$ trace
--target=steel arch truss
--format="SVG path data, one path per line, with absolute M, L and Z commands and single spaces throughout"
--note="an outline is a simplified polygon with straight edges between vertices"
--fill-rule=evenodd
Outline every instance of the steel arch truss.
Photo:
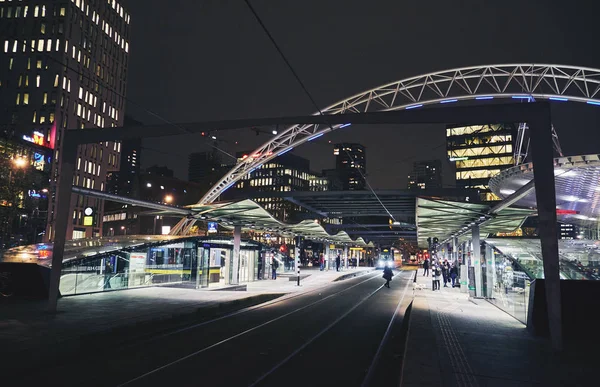
M 494 98 L 510 98 L 528 100 L 548 99 L 558 101 L 572 101 L 596 105 L 600 105 L 600 69 L 546 64 L 506 64 L 460 68 L 422 75 L 393 82 L 358 94 L 323 109 L 323 114 L 361 113 L 365 112 L 398 110 L 419 108 L 426 105 L 455 103 L 466 100 L 475 100 L 483 103 Z M 330 131 L 342 128 L 347 125 L 336 125 L 332 126 L 312 124 L 291 126 L 257 149 L 247 158 L 238 164 L 215 185 L 199 202 L 206 204 L 217 200 L 220 195 L 239 180 L 264 163 L 306 142 L 321 136 Z

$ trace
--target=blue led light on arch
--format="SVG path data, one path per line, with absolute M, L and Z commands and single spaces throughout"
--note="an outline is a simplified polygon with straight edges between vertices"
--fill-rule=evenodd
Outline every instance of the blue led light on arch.
M 479 100 L 489 100 L 495 98 L 492 96 L 480 96 L 482 97 L 477 97 L 474 99 Z
M 587 101 L 587 104 L 595 105 L 600 106 L 600 102 L 596 101 Z
M 442 104 L 451 103 L 459 101 L 456 99 L 449 99 L 451 100 L 445 100 L 439 102 Z
M 549 97 L 549 100 L 558 101 L 568 101 L 568 99 L 567 98 L 557 97 Z
M 414 105 L 408 106 L 405 108 L 406 110 L 418 108 L 424 106 L 421 104 L 416 104 L 418 105 Z
M 320 133 L 318 134 L 313 136 L 308 139 L 307 141 L 311 141 L 324 135 L 326 133 Z
M 286 150 L 279 153 L 278 154 L 277 156 L 280 156 L 292 150 L 294 148 L 290 148 Z

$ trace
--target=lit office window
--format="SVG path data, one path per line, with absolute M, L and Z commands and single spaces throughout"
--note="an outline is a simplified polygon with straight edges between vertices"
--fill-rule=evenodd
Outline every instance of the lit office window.
M 24 93 L 23 96 L 23 105 L 28 105 L 29 103 L 29 95 L 28 93 Z
M 35 6 L 34 9 L 34 17 L 36 17 L 36 19 L 39 15 L 39 6 Z
M 36 77 L 36 87 L 40 88 L 38 87 L 40 87 L 41 77 L 42 76 L 38 75 Z M 46 98 L 46 93 L 44 93 L 45 95 Z
M 16 98 L 16 105 L 20 105 L 20 93 L 17 93 Z

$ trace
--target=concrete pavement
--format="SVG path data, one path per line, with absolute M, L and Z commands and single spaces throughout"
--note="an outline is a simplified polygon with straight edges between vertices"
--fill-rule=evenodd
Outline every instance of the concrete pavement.
M 423 277 L 423 270 L 419 269 L 417 283 L 424 287 L 422 291 L 415 287 L 413 304 L 409 324 L 402 381 L 402 386 L 563 386 L 583 385 L 592 376 L 588 372 L 594 368 L 583 367 L 564 355 L 560 356 L 552 352 L 549 341 L 532 336 L 526 329 L 525 325 L 483 299 L 471 299 L 457 288 L 443 288 L 439 291 L 432 291 L 431 277 Z

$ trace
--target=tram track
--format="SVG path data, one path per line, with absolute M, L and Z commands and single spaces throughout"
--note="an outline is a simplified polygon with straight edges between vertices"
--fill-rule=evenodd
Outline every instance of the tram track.
M 177 359 L 118 385 L 119 387 L 131 385 L 133 383 L 139 381 L 165 369 L 209 350 L 254 331 L 291 315 L 319 304 L 334 297 L 338 296 L 350 290 L 374 279 L 379 275 L 371 275 L 370 277 L 358 283 L 313 302 L 274 318 L 236 334 L 230 336 L 213 344 L 209 345 Z M 269 305 L 260 305 L 248 308 L 248 311 L 242 311 L 234 312 L 229 315 L 218 318 L 189 327 L 180 329 L 175 332 L 165 334 L 160 337 L 165 338 L 173 334 L 183 332 L 225 319 L 243 313 L 272 305 L 296 297 L 291 297 L 284 300 L 274 300 L 267 303 Z M 382 288 L 380 286 L 378 290 Z
M 399 312 L 408 288 L 406 271 L 397 276 L 392 291 L 381 291 L 381 284 L 371 281 L 380 277 L 381 272 L 366 274 L 366 279 L 356 278 L 295 295 L 285 296 L 262 304 L 249 307 L 206 321 L 165 332 L 144 341 L 114 348 L 111 354 L 101 354 L 96 360 L 106 360 L 104 370 L 91 381 L 86 371 L 90 359 L 80 359 L 80 364 L 63 365 L 43 378 L 64 385 L 111 385 L 126 386 L 171 383 L 176 380 L 178 385 L 199 385 L 185 376 L 192 370 L 203 377 L 202 384 L 241 386 L 254 385 L 281 385 L 281 377 L 285 378 L 292 364 L 310 362 L 324 348 L 328 350 L 347 341 L 348 332 L 355 324 L 357 331 L 366 331 L 368 337 L 356 336 L 357 348 L 360 353 L 360 379 L 357 384 L 376 369 L 381 350 L 386 344 L 395 317 Z M 374 316 L 375 327 L 364 326 Z M 232 366 L 235 372 L 226 371 Z M 395 283 L 405 285 L 400 289 Z M 37 380 L 32 376 L 27 382 Z M 294 380 L 286 384 L 296 385 Z

